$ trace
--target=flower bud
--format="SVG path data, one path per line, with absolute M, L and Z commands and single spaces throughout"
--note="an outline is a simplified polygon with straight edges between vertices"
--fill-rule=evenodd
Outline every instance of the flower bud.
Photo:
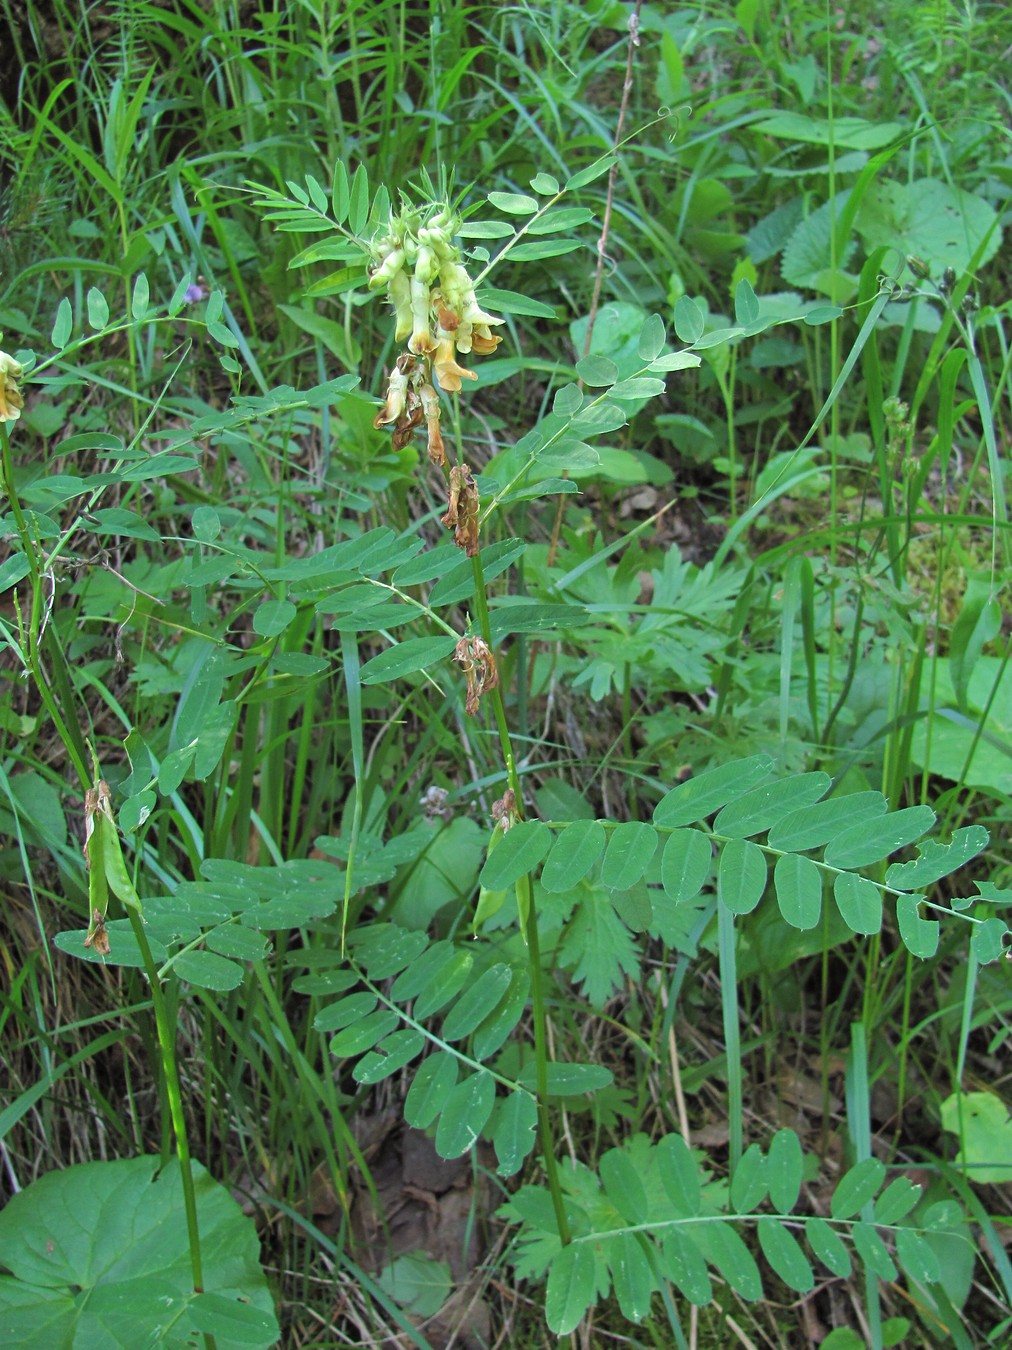
M 0 351 L 0 422 L 14 421 L 19 418 L 24 405 L 23 397 L 18 384 L 23 374 L 23 366 L 7 353 Z

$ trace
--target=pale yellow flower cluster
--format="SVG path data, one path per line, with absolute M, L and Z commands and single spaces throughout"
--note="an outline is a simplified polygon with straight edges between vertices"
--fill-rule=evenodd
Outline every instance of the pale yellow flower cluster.
M 407 341 L 407 352 L 399 357 L 389 379 L 385 405 L 374 421 L 377 426 L 393 425 L 395 447 L 404 446 L 423 419 L 427 426 L 429 458 L 440 466 L 446 463 L 439 423 L 439 402 L 435 385 L 447 392 L 460 391 L 463 379 L 476 379 L 475 373 L 456 362 L 456 354 L 490 354 L 502 340 L 490 330 L 504 321 L 480 309 L 471 279 L 453 239 L 461 220 L 444 205 L 428 216 L 406 209 L 391 217 L 386 233 L 372 244 L 373 264 L 369 288 L 385 287 L 396 314 L 395 341 Z
M 22 365 L 5 352 L 0 351 L 0 422 L 13 421 L 19 418 L 24 405 L 24 401 L 19 386 L 23 373 Z

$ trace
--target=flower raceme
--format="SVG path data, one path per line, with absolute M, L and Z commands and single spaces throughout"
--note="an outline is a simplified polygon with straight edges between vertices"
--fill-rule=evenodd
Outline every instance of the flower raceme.
M 23 374 L 23 368 L 19 362 L 5 352 L 0 351 L 0 422 L 16 421 L 20 416 L 24 403 L 19 384 Z

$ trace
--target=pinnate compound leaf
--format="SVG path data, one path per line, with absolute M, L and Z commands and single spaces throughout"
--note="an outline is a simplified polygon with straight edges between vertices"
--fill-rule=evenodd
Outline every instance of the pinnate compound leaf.
M 839 1278 L 847 1278 L 851 1272 L 851 1261 L 847 1248 L 835 1228 L 822 1218 L 811 1218 L 806 1221 L 805 1228 L 806 1238 L 814 1254 L 823 1265 Z
M 769 775 L 773 767 L 773 760 L 768 755 L 757 755 L 749 758 L 734 761 L 709 769 L 670 790 L 657 805 L 653 814 L 654 823 L 664 829 L 697 823 L 728 803 L 744 795 Z
M 822 846 L 850 827 L 884 814 L 889 806 L 884 796 L 878 791 L 865 791 L 836 797 L 793 811 L 770 828 L 768 842 L 771 847 L 788 852 L 799 852 Z
M 974 825 L 957 830 L 947 845 L 928 839 L 918 846 L 919 855 L 914 861 L 892 864 L 887 870 L 885 880 L 887 885 L 902 890 L 921 890 L 970 861 L 986 848 L 989 841 L 988 831 L 982 826 Z
M 938 921 L 924 919 L 919 912 L 919 903 L 923 897 L 915 896 L 898 896 L 896 904 L 897 922 L 901 939 L 909 951 L 914 955 L 923 959 L 929 959 L 935 955 L 939 947 L 940 927 Z
M 416 997 L 414 1007 L 415 1016 L 419 1019 L 423 1019 L 438 1011 L 457 995 L 467 980 L 473 965 L 473 958 L 470 952 L 463 950 L 456 950 L 451 959 L 441 970 L 438 980 L 434 981 Z
M 712 1286 L 705 1259 L 699 1249 L 688 1235 L 674 1227 L 666 1233 L 662 1243 L 661 1256 L 664 1272 L 690 1302 L 698 1307 L 709 1303 L 713 1296 Z
M 633 1226 L 646 1222 L 648 1211 L 648 1199 L 639 1173 L 628 1153 L 621 1148 L 612 1148 L 601 1156 L 598 1170 L 608 1199 L 622 1217 Z
M 789 1214 L 797 1202 L 802 1181 L 803 1157 L 801 1145 L 796 1133 L 790 1129 L 781 1129 L 774 1135 L 769 1147 L 767 1161 L 767 1177 L 771 1202 L 780 1214 Z
M 552 833 L 544 822 L 537 820 L 516 822 L 499 840 L 489 853 L 480 875 L 480 883 L 488 891 L 504 890 L 513 885 L 522 877 L 532 872 L 546 855 L 552 843 Z
M 611 1274 L 612 1282 L 622 1315 L 634 1323 L 639 1323 L 648 1314 L 655 1283 L 650 1263 L 640 1239 L 632 1233 L 623 1233 L 608 1240 L 605 1247 L 605 1255 Z
M 537 1108 L 535 1098 L 526 1092 L 515 1091 L 501 1102 L 493 1122 L 492 1137 L 499 1165 L 497 1171 L 500 1176 L 507 1178 L 517 1175 L 524 1161 L 534 1148 L 536 1140 Z
M 844 868 L 860 868 L 882 860 L 898 849 L 913 842 L 932 826 L 936 818 L 933 810 L 926 806 L 915 806 L 893 812 L 875 821 L 864 821 L 845 830 L 830 841 L 824 853 L 824 861 L 830 866 Z
M 774 871 L 774 884 L 780 913 L 788 924 L 800 930 L 810 930 L 817 926 L 821 917 L 823 884 L 821 871 L 811 859 L 799 854 L 783 854 L 777 861 Z
M 752 1213 L 762 1202 L 768 1192 L 767 1173 L 767 1161 L 759 1145 L 753 1142 L 744 1152 L 734 1172 L 730 1188 L 730 1201 L 735 1212 L 739 1214 Z
M 661 879 L 665 892 L 676 903 L 686 903 L 699 894 L 709 874 L 712 861 L 712 845 L 709 837 L 698 830 L 678 829 L 672 831 L 665 844 L 661 862 Z
M 442 981 L 446 972 L 454 965 L 458 953 L 453 944 L 446 939 L 433 944 L 405 969 L 396 979 L 391 990 L 391 997 L 395 1002 L 404 1003 L 416 997 L 434 984 Z
M 321 1033 L 335 1032 L 367 1016 L 376 1008 L 378 1001 L 377 996 L 370 992 L 358 992 L 327 1006 L 319 1012 L 314 1020 L 314 1030 Z
M 579 884 L 596 864 L 605 848 L 606 838 L 604 826 L 597 820 L 581 820 L 570 824 L 560 832 L 543 868 L 541 882 L 548 892 L 564 892 Z
M 871 1201 L 881 1186 L 886 1174 L 885 1165 L 876 1158 L 867 1158 L 856 1164 L 838 1182 L 830 1201 L 830 1212 L 833 1219 L 848 1219 L 859 1213 L 867 1203 Z
M 639 882 L 654 856 L 657 846 L 657 833 L 647 822 L 634 821 L 619 824 L 614 829 L 609 840 L 602 865 L 601 884 L 607 888 L 617 890 L 627 890 Z
M 502 1045 L 519 1022 L 525 1010 L 530 987 L 530 977 L 524 968 L 513 969 L 509 990 L 497 1007 L 478 1027 L 474 1034 L 472 1045 L 475 1058 L 485 1063 Z
M 810 1264 L 797 1240 L 781 1220 L 773 1218 L 764 1218 L 758 1222 L 758 1234 L 760 1245 L 769 1264 L 784 1283 L 797 1292 L 808 1293 L 814 1286 L 814 1275 Z
M 873 1272 L 881 1279 L 890 1282 L 896 1280 L 898 1272 L 882 1240 L 871 1224 L 857 1221 L 852 1228 L 852 1237 L 856 1251 L 867 1268 Z
M 717 835 L 735 838 L 746 838 L 766 831 L 786 814 L 814 803 L 828 791 L 832 780 L 824 772 L 811 772 L 761 785 L 724 807 L 714 821 L 713 828 Z
M 498 963 L 480 975 L 456 1003 L 445 1017 L 442 1029 L 442 1037 L 449 1041 L 459 1040 L 468 1035 L 494 1010 L 510 986 L 512 975 L 512 968 L 504 963 Z
M 699 1168 L 688 1145 L 680 1135 L 668 1134 L 659 1141 L 655 1151 L 662 1184 L 669 1203 L 673 1206 L 676 1216 L 690 1218 L 699 1213 L 701 1201 L 701 1186 Z
M 596 1261 L 594 1251 L 588 1243 L 573 1242 L 563 1248 L 552 1261 L 547 1282 L 545 1312 L 549 1328 L 558 1336 L 567 1335 L 577 1327 L 596 1295 Z
M 362 683 L 369 684 L 396 679 L 432 666 L 449 655 L 455 647 L 456 639 L 451 636 L 408 639 L 387 649 L 363 664 L 360 673 Z
M 354 1058 L 372 1049 L 377 1043 L 397 1029 L 400 1023 L 400 1016 L 393 1010 L 382 1008 L 350 1026 L 346 1026 L 333 1037 L 329 1044 L 330 1051 L 336 1058 Z
M 882 896 L 879 888 L 867 879 L 852 873 L 840 873 L 834 881 L 834 896 L 841 916 L 852 932 L 868 936 L 880 932 L 882 915 Z
M 408 930 L 394 924 L 374 924 L 356 931 L 350 939 L 357 961 L 374 981 L 387 980 L 417 960 L 428 945 L 427 934 Z
M 747 1301 L 762 1300 L 763 1292 L 759 1269 L 748 1248 L 731 1221 L 717 1221 L 699 1225 L 693 1237 L 708 1262 L 717 1268 L 731 1287 Z
M 480 1070 L 454 1086 L 447 1096 L 441 1112 L 435 1138 L 436 1153 L 445 1160 L 459 1157 L 473 1146 L 491 1115 L 495 1099 L 495 1081 L 488 1071 Z
M 404 1103 L 404 1119 L 412 1128 L 425 1129 L 429 1127 L 443 1108 L 451 1091 L 456 1084 L 458 1073 L 456 1057 L 445 1051 L 437 1051 L 426 1059 L 416 1072 Z
M 425 1047 L 426 1039 L 422 1033 L 410 1028 L 403 1028 L 386 1037 L 357 1063 L 353 1071 L 354 1081 L 367 1085 L 378 1083 L 398 1071 L 420 1055 Z
M 758 846 L 748 841 L 733 839 L 723 846 L 718 867 L 718 894 L 734 915 L 744 915 L 755 909 L 765 889 L 767 878 L 766 856 Z

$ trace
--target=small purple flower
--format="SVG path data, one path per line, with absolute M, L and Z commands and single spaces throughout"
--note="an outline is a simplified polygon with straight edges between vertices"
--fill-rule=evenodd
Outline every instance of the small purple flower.
M 192 282 L 187 288 L 184 298 L 187 303 L 196 303 L 206 298 L 208 291 L 205 285 L 201 284 L 202 278 L 196 282 Z

